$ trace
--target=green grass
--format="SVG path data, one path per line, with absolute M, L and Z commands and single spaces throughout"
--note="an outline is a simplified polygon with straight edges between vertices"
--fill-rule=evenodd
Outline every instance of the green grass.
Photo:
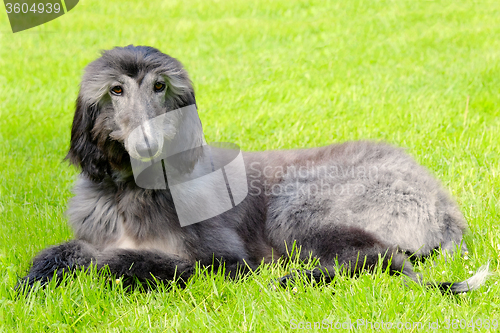
M 271 331 L 280 332 L 292 328 L 290 322 L 359 319 L 374 322 L 423 322 L 426 328 L 412 331 L 429 331 L 428 325 L 438 320 L 500 320 L 499 252 L 500 168 L 500 1 L 288 1 L 197 0 L 187 1 L 110 2 L 86 0 L 65 16 L 28 31 L 12 34 L 5 11 L 0 16 L 0 331 L 91 331 L 166 331 L 198 332 Z M 106 280 L 93 274 L 82 274 L 60 287 L 36 291 L 27 298 L 15 299 L 12 288 L 29 267 L 30 259 L 43 248 L 72 238 L 64 213 L 77 170 L 62 161 L 68 148 L 74 104 L 83 67 L 98 56 L 98 50 L 131 44 L 153 46 L 183 61 L 194 82 L 207 141 L 232 141 L 246 150 L 310 147 L 357 139 L 382 140 L 408 148 L 408 152 L 440 179 L 457 200 L 471 228 L 465 238 L 470 250 L 468 258 L 424 263 L 416 267 L 428 281 L 465 280 L 471 272 L 491 259 L 492 276 L 484 287 L 460 297 L 442 296 L 438 291 L 402 285 L 402 279 L 380 272 L 351 279 L 340 276 L 334 285 L 319 287 L 299 283 L 296 290 L 269 290 L 268 280 L 286 274 L 288 267 L 267 265 L 260 274 L 238 282 L 225 281 L 220 275 L 198 273 L 185 289 L 125 293 L 119 284 L 106 288 Z

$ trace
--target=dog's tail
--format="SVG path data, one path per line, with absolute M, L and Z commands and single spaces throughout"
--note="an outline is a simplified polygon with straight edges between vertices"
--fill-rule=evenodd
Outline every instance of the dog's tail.
M 422 283 L 420 276 L 414 272 L 413 267 L 407 260 L 400 272 L 405 275 L 412 280 L 417 283 L 431 288 L 437 288 L 443 293 L 459 294 L 468 292 L 476 289 L 483 285 L 489 275 L 489 262 L 485 265 L 479 268 L 477 272 L 473 276 L 466 280 L 459 282 L 432 282 Z
M 413 266 L 406 255 L 397 252 L 392 258 L 391 269 L 391 274 L 398 273 L 404 275 L 418 284 L 423 285 L 427 287 L 439 289 L 442 293 L 447 293 L 456 294 L 465 293 L 476 289 L 483 285 L 490 274 L 489 271 L 489 262 L 483 266 L 479 268 L 477 272 L 473 276 L 466 280 L 459 282 L 422 282 L 421 276 L 414 271 Z
M 489 275 L 489 261 L 487 264 L 478 269 L 478 270 L 473 276 L 468 279 L 464 281 L 458 282 L 432 282 L 425 284 L 428 286 L 437 288 L 444 293 L 451 292 L 449 293 L 456 294 L 465 293 L 478 288 L 484 284 Z
M 444 294 L 459 294 L 468 292 L 476 289 L 483 285 L 489 275 L 489 262 L 480 268 L 473 276 L 466 280 L 459 282 L 422 282 L 421 275 L 415 272 L 412 264 L 407 255 L 393 248 L 390 256 L 385 254 L 383 260 L 383 268 L 388 267 L 390 275 L 404 275 L 406 286 L 411 287 L 407 282 L 411 280 L 419 285 L 440 290 Z M 337 270 L 335 267 L 317 267 L 312 270 L 298 270 L 277 280 L 281 287 L 286 288 L 289 284 L 294 282 L 298 275 L 302 275 L 308 279 L 312 279 L 316 282 L 325 282 L 330 283 L 333 279 Z M 367 267 L 363 265 L 363 268 L 356 267 L 347 271 L 351 276 L 361 272 L 363 269 L 374 270 L 374 264 Z

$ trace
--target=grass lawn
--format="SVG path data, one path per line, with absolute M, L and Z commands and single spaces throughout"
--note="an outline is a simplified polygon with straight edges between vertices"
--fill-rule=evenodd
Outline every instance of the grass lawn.
M 500 1 L 409 1 L 241 0 L 101 1 L 85 0 L 69 13 L 42 26 L 12 35 L 3 6 L 0 15 L 0 331 L 179 332 L 291 331 L 302 322 L 366 322 L 368 327 L 352 326 L 351 331 L 373 331 L 383 322 L 400 322 L 412 331 L 428 331 L 438 323 L 441 330 L 456 319 L 467 325 L 500 319 L 499 255 L 500 251 L 500 14 Z M 382 140 L 407 148 L 409 153 L 441 180 L 457 200 L 471 228 L 465 238 L 470 251 L 466 259 L 428 261 L 415 266 L 427 281 L 459 281 L 490 260 L 492 275 L 485 286 L 466 295 L 454 297 L 416 286 L 405 287 L 401 279 L 379 271 L 350 279 L 339 275 L 334 285 L 319 287 L 300 282 L 295 290 L 271 290 L 267 286 L 270 279 L 284 275 L 291 268 L 278 265 L 264 267 L 262 273 L 237 282 L 225 281 L 220 274 L 199 271 L 184 290 L 162 288 L 151 293 L 124 292 L 119 282 L 111 288 L 95 274 L 78 274 L 77 278 L 56 289 L 53 284 L 24 298 L 16 298 L 12 288 L 29 267 L 31 258 L 43 248 L 72 238 L 64 213 L 78 171 L 62 161 L 69 146 L 70 129 L 80 77 L 84 66 L 99 55 L 99 50 L 131 44 L 154 46 L 182 61 L 194 81 L 200 115 L 207 140 L 233 142 L 247 150 L 278 149 L 319 146 L 348 140 L 365 139 Z

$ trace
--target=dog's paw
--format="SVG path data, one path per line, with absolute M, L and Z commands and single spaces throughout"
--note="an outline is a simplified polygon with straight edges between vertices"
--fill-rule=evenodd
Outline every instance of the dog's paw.
M 286 275 L 276 279 L 272 279 L 274 280 L 272 282 L 275 287 L 279 287 L 285 289 L 290 286 L 294 286 L 297 276 L 297 272 L 293 271 L 290 271 L 290 273 Z
M 302 278 L 306 281 L 315 283 L 316 281 L 313 274 L 313 271 L 309 270 L 292 270 L 290 273 L 280 278 L 272 280 L 269 285 L 270 289 L 277 290 L 279 287 L 285 289 L 289 287 L 293 287 L 296 283 L 296 281 Z

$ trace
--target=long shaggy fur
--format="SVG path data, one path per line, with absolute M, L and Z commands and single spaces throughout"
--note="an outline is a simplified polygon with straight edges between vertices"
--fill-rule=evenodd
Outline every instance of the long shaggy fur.
M 181 227 L 169 189 L 153 190 L 137 187 L 132 173 L 131 156 L 140 155 L 140 145 L 127 144 L 127 137 L 134 128 L 163 113 L 194 104 L 195 97 L 191 81 L 181 63 L 153 48 L 128 46 L 103 52 L 102 56 L 87 66 L 80 88 L 71 134 L 71 143 L 67 157 L 71 163 L 81 168 L 67 214 L 76 240 L 44 250 L 34 259 L 32 269 L 19 285 L 31 285 L 38 281 L 44 283 L 63 272 L 93 264 L 100 268 L 107 267 L 111 273 L 146 281 L 155 279 L 165 281 L 180 277 L 184 282 L 190 277 L 196 264 L 217 267 L 224 264 L 226 275 L 235 276 L 249 269 L 256 269 L 262 261 L 269 262 L 288 256 L 293 243 L 299 247 L 302 260 L 312 256 L 320 260 L 321 266 L 305 272 L 310 278 L 331 280 L 336 270 L 336 262 L 353 275 L 363 269 L 372 269 L 380 261 L 392 274 L 401 273 L 421 284 L 407 255 L 427 256 L 440 247 L 448 253 L 467 250 L 462 238 L 466 223 L 456 204 L 436 180 L 401 149 L 386 144 L 360 141 L 309 149 L 244 153 L 249 193 L 241 203 L 227 212 L 199 223 Z M 169 144 L 180 152 L 204 142 L 200 120 L 186 115 L 170 124 L 171 133 L 160 138 L 149 137 L 153 145 Z M 481 285 L 488 274 L 485 268 L 469 280 L 457 283 L 428 283 L 443 290 L 455 293 L 468 291 Z M 186 155 L 179 168 L 185 174 L 193 173 L 203 151 Z M 164 91 L 152 91 L 154 84 L 161 81 L 167 85 Z M 279 279 L 283 286 L 296 278 L 295 273 Z M 116 96 L 109 90 L 118 85 L 123 88 L 123 95 Z

